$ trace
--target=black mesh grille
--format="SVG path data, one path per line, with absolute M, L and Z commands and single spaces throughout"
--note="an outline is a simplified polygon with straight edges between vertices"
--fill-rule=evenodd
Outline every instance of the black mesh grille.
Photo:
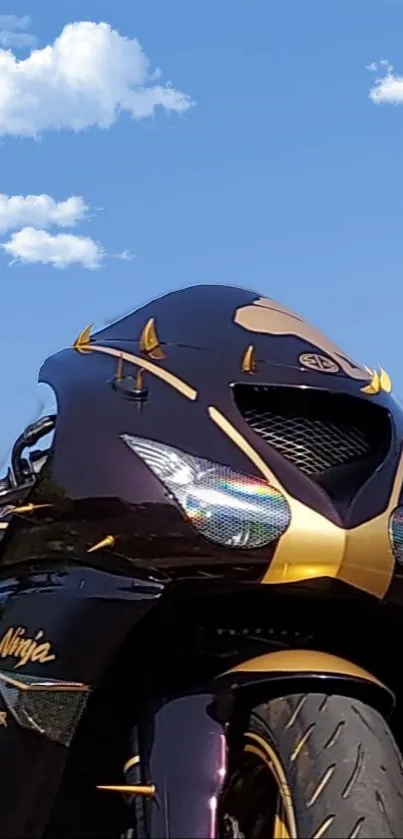
M 337 467 L 350 466 L 381 454 L 390 441 L 390 430 L 388 416 L 383 409 L 351 396 L 307 389 L 291 388 L 277 388 L 236 385 L 234 389 L 237 405 L 247 423 L 259 436 L 307 475 L 319 476 Z

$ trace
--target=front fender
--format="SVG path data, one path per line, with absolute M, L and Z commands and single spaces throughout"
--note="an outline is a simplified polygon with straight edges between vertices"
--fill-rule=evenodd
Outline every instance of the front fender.
M 217 836 L 216 811 L 227 768 L 227 738 L 230 726 L 235 725 L 239 710 L 246 712 L 257 703 L 278 696 L 303 690 L 343 694 L 362 699 L 385 715 L 393 708 L 394 696 L 375 676 L 349 661 L 329 654 L 306 650 L 288 650 L 269 653 L 242 662 L 232 669 L 219 675 L 209 684 L 179 696 L 173 696 L 144 708 L 138 723 L 134 756 L 129 756 L 127 768 L 133 765 L 141 770 L 135 783 L 151 783 L 156 792 L 153 798 L 148 800 L 144 815 L 148 836 L 182 839 L 190 836 L 201 839 Z M 128 774 L 125 783 L 133 783 Z
M 214 703 L 214 695 L 208 690 L 170 698 L 145 709 L 138 726 L 138 745 L 141 782 L 151 782 L 155 790 L 154 798 L 145 802 L 144 814 L 140 817 L 146 827 L 145 834 L 156 838 L 163 837 L 170 839 L 203 839 L 216 837 L 216 814 L 219 795 L 226 775 L 226 740 L 223 725 L 209 712 Z M 127 762 L 126 782 L 131 784 L 130 767 L 136 760 L 135 753 Z M 136 832 L 139 828 L 138 814 L 135 818 Z
M 374 675 L 352 662 L 331 654 L 310 650 L 288 650 L 272 652 L 242 662 L 219 676 L 217 681 L 233 695 L 237 694 L 245 689 L 259 693 L 264 689 L 264 696 L 266 700 L 286 692 L 315 691 L 319 689 L 321 693 L 335 693 L 351 696 L 369 704 L 385 716 L 389 715 L 394 708 L 395 698 L 392 692 Z

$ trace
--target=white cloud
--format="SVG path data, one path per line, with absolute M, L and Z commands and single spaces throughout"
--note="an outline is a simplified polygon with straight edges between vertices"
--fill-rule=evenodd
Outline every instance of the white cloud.
M 16 32 L 5 30 L 0 30 L 0 46 L 6 49 L 27 47 L 32 48 L 36 46 L 37 42 L 36 36 L 32 34 L 23 32 Z
M 99 267 L 104 253 L 101 245 L 90 238 L 65 233 L 53 235 L 45 230 L 35 229 L 31 227 L 25 227 L 17 232 L 13 233 L 9 241 L 0 246 L 11 258 L 11 264 L 18 262 L 25 264 L 39 263 L 48 264 L 60 269 L 66 268 L 74 263 L 89 269 L 95 269 Z
M 369 98 L 376 104 L 403 104 L 403 77 L 396 74 L 392 65 L 385 58 L 379 62 L 386 70 L 384 76 L 376 79 L 374 84 L 369 92 Z M 377 67 L 374 63 L 374 68 L 377 69 Z
M 12 14 L 0 15 L 0 46 L 7 49 L 23 47 L 33 48 L 37 42 L 36 36 L 24 31 L 30 27 L 32 19 L 28 16 L 19 17 Z
M 0 234 L 22 227 L 31 226 L 42 228 L 47 228 L 53 225 L 61 227 L 72 227 L 79 221 L 84 219 L 89 208 L 80 196 L 71 196 L 65 200 L 58 202 L 47 194 L 35 195 L 19 195 L 9 196 L 0 193 Z
M 114 257 L 120 260 L 125 261 L 131 261 L 136 258 L 136 255 L 132 253 L 127 249 L 125 249 L 125 250 L 121 252 L 114 255 Z
M 137 40 L 122 36 L 107 23 L 77 22 L 65 26 L 58 38 L 43 49 L 35 50 L 24 60 L 18 60 L 13 52 L 0 49 L 0 134 L 37 137 L 47 130 L 67 129 L 77 131 L 93 126 L 108 128 L 115 122 L 121 112 L 126 112 L 134 119 L 151 117 L 158 106 L 177 113 L 185 112 L 194 104 L 189 97 L 169 84 L 156 83 L 157 76 L 150 69 L 149 62 Z
M 23 30 L 30 28 L 32 22 L 30 16 L 26 15 L 20 17 L 13 14 L 0 14 L 0 29 L 4 29 L 16 31 Z
M 81 196 L 71 196 L 63 201 L 57 201 L 47 194 L 35 195 L 21 195 L 9 196 L 0 193 L 0 236 L 13 232 L 9 240 L 0 244 L 0 249 L 11 257 L 10 265 L 17 263 L 30 264 L 36 263 L 49 264 L 57 268 L 65 268 L 73 264 L 80 264 L 89 269 L 98 268 L 106 257 L 123 261 L 132 261 L 136 256 L 127 249 L 117 253 L 107 253 L 100 243 L 89 237 L 62 233 L 49 233 L 48 229 L 53 226 L 60 228 L 74 227 L 78 223 L 88 219 L 90 208 Z

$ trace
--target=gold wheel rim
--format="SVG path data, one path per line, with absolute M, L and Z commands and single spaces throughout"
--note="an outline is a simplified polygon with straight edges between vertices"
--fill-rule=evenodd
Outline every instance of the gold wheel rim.
M 274 826 L 274 830 L 273 839 L 291 839 L 287 826 L 283 820 L 282 816 L 276 813 Z
M 297 839 L 296 822 L 291 792 L 282 763 L 270 745 L 266 742 L 264 738 L 252 732 L 247 732 L 245 735 L 246 739 L 254 742 L 245 744 L 244 751 L 247 753 L 253 754 L 259 758 L 267 767 L 273 776 L 279 790 L 277 805 L 277 810 L 275 815 L 273 839 Z

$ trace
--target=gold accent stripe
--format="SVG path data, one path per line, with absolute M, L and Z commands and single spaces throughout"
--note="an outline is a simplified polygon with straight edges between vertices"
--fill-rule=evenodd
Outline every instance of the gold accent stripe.
M 375 518 L 349 530 L 338 526 L 322 515 L 296 499 L 287 491 L 262 458 L 242 435 L 216 407 L 208 406 L 208 415 L 255 466 L 265 479 L 282 493 L 290 505 L 291 513 L 291 524 L 279 540 L 272 560 L 261 582 L 269 584 L 293 582 L 322 577 L 338 578 L 381 599 L 388 589 L 392 578 L 395 562 L 390 542 L 388 526 L 391 511 L 397 506 L 403 480 L 403 450 L 398 465 L 390 498 L 386 510 Z
M 288 672 L 332 674 L 344 675 L 356 679 L 360 679 L 372 682 L 383 688 L 386 687 L 375 676 L 352 662 L 335 655 L 313 650 L 299 649 L 289 649 L 269 653 L 241 662 L 227 672 L 232 673 L 241 672 L 264 673 Z M 291 727 L 294 723 L 303 704 L 302 699 L 294 711 L 286 727 Z
M 9 525 L 9 523 L 0 522 L 0 530 L 6 530 Z
M 117 358 L 119 358 L 140 367 L 166 383 L 190 400 L 195 401 L 199 393 L 192 387 L 172 373 L 154 364 L 148 360 L 121 350 L 94 344 L 87 344 L 85 347 L 85 352 L 97 352 Z
M 90 687 L 82 683 L 68 682 L 53 682 L 55 683 L 44 681 L 43 683 L 39 682 L 25 683 L 10 675 L 5 674 L 3 670 L 0 674 L 0 680 L 12 686 L 24 691 L 46 691 L 53 692 L 57 691 L 80 692 L 90 692 Z
M 265 479 L 282 493 L 289 503 L 291 510 L 291 524 L 280 540 L 270 567 L 263 579 L 262 583 L 294 582 L 301 579 L 323 576 L 337 577 L 343 553 L 344 531 L 326 518 L 290 495 L 267 465 L 263 459 L 236 428 L 213 406 L 209 406 L 208 411 L 211 418 L 257 468 Z
M 124 774 L 126 772 L 132 767 L 136 765 L 139 765 L 140 761 L 140 757 L 138 755 L 131 757 L 124 765 L 123 770 Z
M 211 418 L 216 424 L 235 444 L 251 461 L 271 485 L 275 487 L 284 493 L 288 497 L 281 484 L 274 474 L 269 468 L 265 462 L 243 436 L 227 419 L 218 409 L 213 406 L 208 406 L 208 412 Z

